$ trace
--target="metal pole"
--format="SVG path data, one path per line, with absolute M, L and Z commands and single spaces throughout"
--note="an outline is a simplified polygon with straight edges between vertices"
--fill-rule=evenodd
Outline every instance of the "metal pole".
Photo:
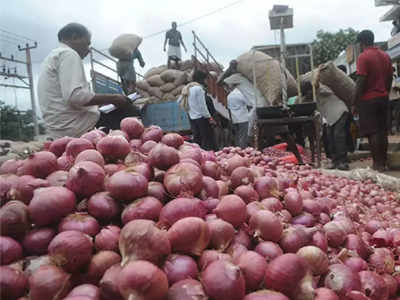
M 280 38 L 280 43 L 281 59 L 281 63 L 284 68 L 286 68 L 285 54 L 286 50 L 285 43 L 285 34 L 283 26 L 283 18 L 281 18 Z
M 310 51 L 311 64 L 312 76 L 312 81 L 313 97 L 313 101 L 316 102 L 316 90 L 314 84 L 314 65 L 313 50 L 312 45 L 309 45 Z
M 287 88 L 286 73 L 285 75 L 286 69 L 286 63 L 285 58 L 286 54 L 285 39 L 285 35 L 283 25 L 283 18 L 281 18 L 280 37 L 281 63 L 281 70 L 282 90 L 282 103 L 283 107 L 287 107 Z
M 301 86 L 300 74 L 299 65 L 299 59 L 296 55 L 296 70 L 297 82 L 298 96 L 300 101 L 299 103 L 303 102 L 302 101 Z

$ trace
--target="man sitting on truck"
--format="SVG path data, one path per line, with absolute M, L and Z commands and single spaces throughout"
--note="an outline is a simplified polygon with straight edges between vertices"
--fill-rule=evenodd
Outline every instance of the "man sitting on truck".
M 177 24 L 176 22 L 172 22 L 172 28 L 166 32 L 164 44 L 164 53 L 166 50 L 166 45 L 168 40 L 168 54 L 167 65 L 169 70 L 170 66 L 171 60 L 175 61 L 176 70 L 180 68 L 179 64 L 182 58 L 181 57 L 181 50 L 180 46 L 182 45 L 186 53 L 187 51 L 186 47 L 183 41 L 181 33 L 177 30 Z
M 115 129 L 119 128 L 119 123 L 124 117 L 138 115 L 138 109 L 130 103 L 130 99 L 122 95 L 116 94 L 96 94 L 91 91 L 85 75 L 84 66 L 81 60 L 86 57 L 89 52 L 89 46 L 91 42 L 91 34 L 85 26 L 77 23 L 70 23 L 63 27 L 58 33 L 59 47 L 51 51 L 42 64 L 38 85 L 38 95 L 40 108 L 49 134 L 52 138 L 59 138 L 65 136 L 78 137 L 94 128 L 103 126 L 109 129 Z M 112 104 L 118 108 L 110 113 L 106 114 L 100 113 L 98 106 L 108 105 L 106 104 Z

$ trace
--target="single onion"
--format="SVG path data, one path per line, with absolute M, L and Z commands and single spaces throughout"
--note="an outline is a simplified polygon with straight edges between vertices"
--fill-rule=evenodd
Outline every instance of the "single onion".
M 166 298 L 168 291 L 168 281 L 166 275 L 156 266 L 149 262 L 140 260 L 138 261 L 131 262 L 123 268 L 119 277 L 118 287 L 120 292 L 125 299 L 133 299 L 138 296 L 138 299 L 162 300 Z
M 94 149 L 93 143 L 83 138 L 73 138 L 66 146 L 65 150 L 66 154 L 66 156 L 73 157 L 71 158 L 75 159 L 79 153 L 85 150 L 90 149 Z
M 239 167 L 246 167 L 248 163 L 248 161 L 244 158 L 237 154 L 235 154 L 235 155 L 228 159 L 223 163 L 223 168 L 227 174 L 227 175 L 231 175 L 234 170 Z
M 389 249 L 385 248 L 376 248 L 370 256 L 368 261 L 370 265 L 374 268 L 376 272 L 381 273 L 386 273 L 391 274 L 395 271 L 394 270 L 395 263 L 393 254 Z
M 10 192 L 11 194 L 14 199 L 19 200 L 25 203 L 25 204 L 29 204 L 33 196 L 33 193 L 35 189 L 42 187 L 47 187 L 49 186 L 49 182 L 47 180 L 36 178 L 30 175 L 25 175 L 18 178 L 17 185 Z
M 0 175 L 3 174 L 17 174 L 18 168 L 22 166 L 23 162 L 23 161 L 19 160 L 11 159 L 4 161 L 0 166 Z
M 200 162 L 199 164 L 196 160 L 190 158 L 180 158 L 180 162 L 183 163 L 189 163 L 194 165 L 199 168 L 201 168 Z M 179 156 L 181 157 L 181 155 Z
M 130 201 L 143 196 L 147 195 L 148 184 L 148 180 L 142 175 L 138 173 L 127 172 L 123 171 L 119 171 L 111 176 L 106 183 L 106 189 L 114 199 L 124 201 Z
M 68 176 L 68 172 L 63 170 L 59 170 L 50 174 L 46 179 L 47 183 L 48 181 L 49 186 L 65 186 Z
M 166 170 L 172 166 L 179 162 L 179 158 L 178 151 L 174 148 L 161 143 L 159 143 L 153 148 L 152 149 L 149 154 L 149 159 L 150 163 L 152 166 L 161 170 Z
M 202 252 L 208 245 L 210 241 L 210 232 L 207 223 L 201 219 L 197 217 L 188 217 L 180 220 L 174 223 L 168 231 L 168 237 L 173 251 L 181 253 L 199 256 Z
M 284 293 L 285 295 L 289 295 L 295 291 L 301 280 L 305 277 L 307 270 L 307 265 L 304 259 L 295 254 L 288 253 L 280 256 L 271 261 L 267 266 L 265 274 L 264 283 L 266 287 Z
M 278 198 L 279 197 L 279 193 L 277 181 L 273 178 L 269 176 L 263 176 L 265 177 L 260 177 L 256 179 L 254 183 L 254 187 L 261 199 L 264 199 L 270 197 L 274 197 Z
M 327 254 L 324 252 L 319 248 L 315 246 L 306 246 L 298 250 L 297 255 L 303 258 L 307 263 L 311 271 L 314 276 L 317 276 L 325 274 L 328 270 L 329 262 Z
M 164 177 L 164 185 L 166 189 L 171 195 L 176 196 L 195 196 L 202 190 L 203 186 L 202 178 L 202 174 L 200 169 L 194 165 L 189 163 L 178 163 L 169 169 L 166 173 Z
M 137 173 L 142 175 L 149 181 L 153 180 L 154 176 L 154 169 L 147 163 L 143 162 L 139 162 L 132 165 L 131 165 L 123 171 L 125 171 L 131 173 Z
M 388 297 L 389 291 L 385 281 L 384 280 L 381 276 L 374 272 L 368 271 L 363 271 L 359 272 L 359 274 L 360 279 L 361 283 L 361 291 L 372 300 L 375 300 L 388 299 Z
M 23 272 L 11 268 L 7 266 L 0 266 L 0 298 L 4 300 L 14 300 L 25 295 L 26 291 L 28 287 L 28 281 L 26 277 Z
M 89 262 L 91 258 L 93 245 L 91 238 L 83 233 L 78 231 L 64 231 L 55 236 L 53 240 L 50 243 L 48 249 L 49 254 L 52 258 L 55 263 L 61 266 L 68 272 L 74 272 L 78 270 Z
M 103 131 L 96 129 L 94 129 L 82 135 L 81 138 L 86 139 L 91 142 L 94 144 L 92 145 L 96 145 L 99 140 L 103 137 L 106 136 L 106 133 Z
M 382 229 L 379 229 L 373 234 L 371 240 L 371 244 L 376 246 L 377 247 L 387 247 L 391 245 L 393 236 L 391 236 L 390 232 L 386 230 Z
M 122 266 L 126 265 L 129 261 L 142 260 L 147 260 L 158 265 L 171 253 L 171 246 L 167 232 L 159 229 L 153 221 L 147 220 L 142 220 L 134 220 L 126 224 L 122 229 L 120 234 L 119 245 L 120 252 L 122 256 Z
M 229 223 L 223 220 L 219 219 L 215 219 L 207 222 L 208 227 L 210 232 L 210 246 L 217 250 L 224 252 L 228 247 L 233 239 L 235 234 L 235 230 L 233 226 Z
M 63 217 L 70 213 L 74 210 L 76 201 L 75 195 L 69 189 L 62 187 L 48 187 L 35 190 L 34 195 L 29 205 L 29 213 L 32 220 L 35 225 L 41 226 L 48 225 L 59 221 Z
M 268 197 L 270 198 L 263 199 L 261 202 L 262 204 L 265 208 L 266 209 L 272 212 L 277 212 L 282 210 L 283 209 L 283 205 L 282 204 L 278 199 L 273 197 Z
M 162 202 L 164 204 L 167 198 L 167 195 L 163 185 L 161 183 L 154 181 L 150 181 L 148 184 L 148 193 L 147 191 L 148 196 L 151 196 L 156 198 Z
M 255 215 L 258 211 L 267 210 L 267 209 L 261 202 L 255 201 L 254 202 L 250 202 L 246 207 L 246 219 L 248 219 L 248 220 Z
M 118 250 L 119 244 L 120 228 L 118 227 L 113 225 L 109 225 L 101 229 L 101 231 L 96 235 L 95 240 L 95 247 L 98 251 L 103 250 L 119 251 Z
M 193 258 L 189 256 L 176 254 L 171 254 L 173 255 L 168 256 L 163 266 L 163 270 L 167 277 L 170 286 L 179 281 L 190 278 L 197 278 L 198 272 L 198 268 L 196 263 Z
M 368 265 L 366 261 L 359 257 L 349 257 L 344 260 L 344 264 L 350 268 L 353 272 L 357 273 L 368 269 Z
M 43 227 L 45 228 L 40 228 L 34 229 L 26 234 L 22 242 L 23 247 L 27 254 L 34 255 L 43 255 L 47 253 L 48 246 L 49 244 L 56 234 L 56 231 L 52 228 L 47 228 Z
M 110 196 L 108 192 L 100 192 L 92 195 L 89 199 L 87 204 L 88 206 L 88 211 L 90 215 L 101 221 L 108 222 L 112 220 L 117 217 L 120 213 L 121 209 L 120 204 L 114 199 Z
M 207 211 L 201 200 L 194 198 L 176 198 L 165 205 L 161 210 L 159 217 L 160 224 L 169 227 L 179 220 L 188 217 L 195 217 L 204 218 L 207 212 Z
M 253 183 L 254 181 L 254 177 L 250 169 L 246 167 L 237 167 L 237 168 L 233 170 L 230 178 L 231 180 L 231 188 L 234 189 L 242 185 L 248 185 Z
M 168 133 L 162 137 L 161 142 L 166 145 L 177 149 L 184 143 L 184 140 L 182 136 L 176 133 Z
M 121 256 L 115 252 L 111 251 L 100 251 L 93 256 L 89 264 L 86 272 L 84 276 L 90 283 L 97 284 L 101 279 L 106 271 L 112 266 L 116 264 L 121 262 Z
M 92 149 L 88 149 L 79 153 L 75 159 L 75 164 L 82 161 L 90 161 L 95 163 L 102 167 L 104 167 L 105 162 L 103 156 L 96 150 Z
M 227 195 L 222 197 L 220 202 L 214 211 L 215 214 L 220 218 L 232 224 L 236 228 L 240 227 L 244 223 L 246 219 L 246 205 L 242 199 L 238 196 L 231 194 L 233 195 Z
M 242 300 L 290 300 L 288 297 L 279 292 L 268 290 L 260 290 L 246 295 L 244 299 Z
M 147 163 L 148 161 L 148 156 L 139 152 L 135 151 L 131 151 L 125 158 L 124 160 L 124 164 L 127 166 L 131 166 L 135 165 L 139 163 Z
M 265 241 L 259 243 L 254 250 L 256 252 L 263 256 L 267 262 L 269 262 L 279 256 L 283 254 L 283 252 L 281 248 L 280 248 L 278 244 L 269 241 Z
M 10 237 L 0 236 L 0 265 L 7 265 L 12 263 L 22 258 L 22 248 L 20 244 L 16 241 Z
M 139 148 L 140 152 L 141 152 L 146 155 L 148 155 L 153 148 L 154 148 L 157 144 L 158 143 L 152 140 L 148 140 L 150 141 L 143 142 L 143 143 Z
M 316 221 L 316 220 L 313 215 L 309 213 L 304 212 L 292 219 L 291 223 L 297 225 L 302 225 L 308 227 L 312 227 L 315 225 Z
M 345 297 L 346 293 L 353 291 L 361 291 L 361 282 L 358 273 L 354 273 L 350 268 L 345 265 L 341 264 L 334 264 L 329 266 L 329 270 L 325 278 L 325 286 L 335 292 L 340 297 Z
M 221 170 L 220 166 L 216 163 L 211 161 L 204 161 L 201 167 L 204 176 L 208 176 L 213 178 L 216 180 L 220 179 L 221 174 Z
M 300 214 L 302 212 L 303 208 L 303 201 L 300 194 L 297 190 L 293 188 L 289 188 L 286 193 L 286 194 L 284 198 L 284 204 L 286 209 L 290 212 L 292 216 L 296 216 Z
M 192 147 L 188 147 L 184 145 L 179 148 L 180 151 L 179 152 L 180 160 L 191 159 L 198 163 L 200 168 L 203 161 L 203 159 L 201 151 L 199 148 Z
M 203 285 L 207 295 L 213 299 L 224 300 L 242 300 L 245 295 L 245 280 L 241 271 L 240 268 L 229 262 L 224 260 L 218 260 L 213 262 L 202 272 L 201 277 L 201 281 Z
M 234 243 L 238 243 L 243 245 L 247 248 L 250 249 L 252 246 L 252 242 L 249 235 L 247 226 L 245 225 L 237 231 L 232 241 Z
M 102 155 L 105 159 L 111 161 L 115 161 L 120 159 L 124 159 L 127 156 L 131 149 L 128 141 L 124 137 L 119 135 L 113 136 L 108 135 L 99 140 L 96 146 L 96 148 Z
M 168 291 L 168 300 L 194 300 L 192 299 L 201 300 L 208 300 L 208 296 L 206 295 L 202 285 L 199 281 L 192 279 L 186 279 L 177 282 L 170 287 Z
M 223 196 L 228 194 L 229 192 L 229 184 L 230 183 L 219 180 L 217 180 L 217 184 L 219 188 L 219 198 L 221 198 Z
M 94 285 L 90 284 L 84 284 L 77 286 L 73 289 L 71 291 L 67 296 L 67 297 L 71 297 L 80 296 L 91 298 L 91 300 L 99 300 L 100 298 L 100 291 L 98 287 Z M 74 299 L 73 297 L 72 300 Z
M 121 130 L 127 133 L 128 134 L 130 139 L 135 139 L 140 138 L 144 131 L 144 127 L 141 121 L 138 119 L 134 117 L 128 117 L 121 120 L 120 125 Z
M 309 239 L 306 232 L 301 228 L 295 227 L 289 227 L 283 231 L 282 237 L 279 243 L 282 249 L 285 253 L 295 253 L 301 248 L 307 245 L 309 241 Z
M 200 194 L 201 199 L 205 200 L 209 198 L 218 198 L 219 194 L 219 188 L 217 183 L 215 179 L 212 178 L 207 176 L 203 176 L 202 180 L 203 184 L 203 188 Z
M 5 236 L 9 236 L 17 238 L 23 236 L 30 227 L 29 210 L 27 206 L 23 203 L 19 201 L 10 201 L 0 208 L 0 234 Z
M 240 185 L 242 186 L 238 186 L 234 191 L 234 194 L 238 196 L 247 204 L 251 202 L 258 201 L 259 201 L 259 196 L 252 186 L 248 185 Z
M 320 231 L 316 231 L 312 236 L 312 245 L 313 245 L 321 249 L 322 251 L 327 252 L 328 250 L 328 241 L 326 236 L 325 233 L 324 233 Z
M 57 161 L 57 157 L 51 152 L 47 151 L 41 151 L 32 154 L 24 161 L 22 165 L 17 172 L 19 176 L 26 175 L 30 175 L 34 177 L 44 179 L 50 174 L 58 169 Z
M 382 226 L 381 222 L 374 220 L 369 220 L 365 227 L 366 232 L 373 234 L 378 230 L 382 228 Z
M 115 264 L 106 271 L 103 276 L 99 283 L 100 293 L 101 299 L 105 299 L 122 300 L 124 299 L 121 294 L 118 287 L 119 279 L 120 273 L 121 275 L 122 268 L 119 264 Z
M 66 273 L 62 269 L 52 265 L 46 265 L 41 267 L 30 276 L 29 281 L 30 292 L 29 295 L 31 300 L 44 300 L 63 299 L 68 293 L 70 289 L 71 285 L 70 279 L 71 275 Z
M 239 257 L 237 265 L 242 272 L 246 283 L 246 289 L 249 291 L 257 290 L 262 282 L 264 277 L 267 266 L 267 263 L 263 256 L 262 256 L 256 252 L 252 251 L 247 251 Z
M 142 141 L 145 142 L 151 140 L 157 142 L 157 143 L 160 142 L 163 136 L 163 132 L 161 128 L 158 126 L 151 125 L 150 127 L 144 129 L 144 131 L 142 135 L 141 136 Z
M 364 242 L 358 235 L 352 234 L 350 234 L 346 236 L 346 238 L 344 246 L 345 248 L 351 250 L 356 251 L 359 256 L 364 259 L 367 259 L 371 252 L 367 245 Z
M 104 190 L 104 184 L 105 174 L 104 169 L 97 164 L 93 162 L 89 161 L 82 161 L 77 163 L 70 169 L 68 177 L 66 184 L 66 187 L 72 191 L 77 195 L 84 197 L 88 197 L 96 193 Z
M 315 296 L 314 300 L 340 300 L 338 296 L 331 290 L 326 288 L 319 288 L 315 290 Z
M 238 261 L 241 255 L 247 252 L 249 250 L 242 244 L 234 243 L 233 242 L 229 248 L 228 248 L 226 252 L 231 256 L 231 259 L 233 263 L 237 264 Z
M 212 213 L 213 211 L 218 205 L 220 201 L 219 199 L 215 198 L 209 198 L 207 199 L 202 201 L 203 206 L 205 207 L 208 213 Z
M 344 242 L 346 238 L 346 232 L 339 226 L 337 222 L 333 221 L 331 221 L 323 226 L 323 228 L 326 234 L 329 246 L 336 248 L 337 247 L 341 246 Z
M 201 255 L 198 261 L 198 264 L 201 270 L 203 270 L 207 268 L 209 264 L 217 260 L 225 260 L 231 262 L 232 262 L 232 258 L 229 254 L 220 252 L 215 250 L 205 250 Z
M 62 219 L 58 226 L 58 232 L 69 231 L 78 231 L 86 234 L 93 237 L 100 231 L 100 227 L 96 219 L 86 213 L 75 213 L 69 215 Z
M 322 207 L 318 201 L 316 200 L 305 199 L 304 201 L 303 199 L 303 209 L 304 211 L 309 213 L 316 217 L 319 216 L 322 212 Z
M 58 170 L 69 171 L 69 169 L 73 166 L 74 162 L 74 159 L 71 157 L 64 155 L 57 159 L 57 168 Z
M 111 176 L 115 173 L 124 169 L 125 167 L 124 165 L 120 164 L 106 164 L 104 167 L 105 172 L 107 176 Z
M 249 225 L 250 230 L 253 232 L 254 237 L 260 237 L 262 240 L 267 241 L 278 242 L 282 236 L 283 228 L 282 224 L 278 217 L 275 216 L 275 214 L 267 210 L 261 210 L 257 212 L 250 218 Z
M 156 198 L 149 196 L 141 198 L 136 200 L 127 206 L 126 206 L 121 215 L 122 224 L 126 224 L 131 221 L 137 219 L 144 219 L 156 221 L 158 220 L 160 213 L 163 207 L 161 202 Z

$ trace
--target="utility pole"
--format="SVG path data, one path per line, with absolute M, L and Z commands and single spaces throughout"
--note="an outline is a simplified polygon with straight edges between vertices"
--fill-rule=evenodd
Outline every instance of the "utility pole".
M 30 45 L 26 43 L 24 48 L 19 45 L 18 46 L 19 51 L 25 51 L 26 55 L 26 63 L 28 76 L 30 93 L 31 97 L 31 103 L 33 115 L 34 127 L 34 135 L 36 138 L 39 134 L 39 130 L 37 116 L 37 115 L 34 92 L 34 85 L 32 71 L 32 66 L 31 55 L 30 50 L 36 48 L 37 48 L 37 42 L 34 42 L 34 44 Z

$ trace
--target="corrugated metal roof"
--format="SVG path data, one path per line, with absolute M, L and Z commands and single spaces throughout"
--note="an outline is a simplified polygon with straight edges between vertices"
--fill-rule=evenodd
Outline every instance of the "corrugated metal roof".
M 400 5 L 394 5 L 388 12 L 383 15 L 380 19 L 381 22 L 390 21 L 391 21 L 395 19 L 400 17 Z

